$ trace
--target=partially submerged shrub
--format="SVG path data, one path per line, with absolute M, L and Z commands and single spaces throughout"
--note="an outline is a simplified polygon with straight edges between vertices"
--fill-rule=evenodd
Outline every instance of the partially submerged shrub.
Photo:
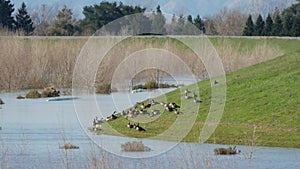
M 60 91 L 57 90 L 53 87 L 48 87 L 44 88 L 42 93 L 41 96 L 44 97 L 56 97 L 60 96 Z
M 177 87 L 177 86 L 173 84 L 161 83 L 158 84 L 155 80 L 149 80 L 151 81 L 147 81 L 143 86 L 142 84 L 138 85 L 132 87 L 132 90 L 143 89 L 150 89 L 165 88 L 169 88 L 173 87 L 171 88 L 175 87 L 173 88 Z
M 148 89 L 154 89 L 158 88 L 158 85 L 156 81 L 154 80 L 149 80 L 151 81 L 147 81 L 145 84 L 145 87 Z
M 105 82 L 101 83 L 98 83 L 96 86 L 96 93 L 101 94 L 110 94 L 111 92 L 111 83 Z
M 25 99 L 25 97 L 21 95 L 19 95 L 15 98 L 18 99 Z
M 41 98 L 41 94 L 36 90 L 32 90 L 30 91 L 26 94 L 26 98 Z
M 133 90 L 143 89 L 147 89 L 145 86 L 140 84 L 140 85 L 133 86 L 132 89 Z
M 128 142 L 124 144 L 121 145 L 122 151 L 129 152 L 139 152 L 150 151 L 151 149 L 143 144 L 142 141 L 134 141 L 132 142 Z
M 4 102 L 0 97 L 0 105 L 2 104 L 6 104 Z
M 232 155 L 240 153 L 240 150 L 237 150 L 235 146 L 234 148 L 231 147 L 227 148 L 215 148 L 214 151 L 215 155 Z
M 172 85 L 165 83 L 160 83 L 159 85 L 158 83 L 158 88 L 173 88 L 178 87 L 174 84 L 170 84 Z
M 69 143 L 65 144 L 63 146 L 59 146 L 59 149 L 67 149 L 65 150 L 70 149 L 79 149 L 79 146 L 74 145 Z

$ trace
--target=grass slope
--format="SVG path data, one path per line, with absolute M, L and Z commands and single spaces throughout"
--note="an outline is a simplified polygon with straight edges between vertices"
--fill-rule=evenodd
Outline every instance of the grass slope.
M 246 68 L 227 74 L 227 95 L 225 108 L 221 122 L 212 136 L 206 142 L 211 143 L 251 145 L 289 147 L 300 148 L 300 50 L 300 41 L 294 40 L 270 39 L 267 42 L 280 47 L 284 54 L 276 59 Z M 177 115 L 164 112 L 160 117 L 149 123 L 141 123 L 140 125 L 146 128 L 147 132 L 139 132 L 126 128 L 127 120 L 122 117 L 103 126 L 102 133 L 122 135 L 133 137 L 152 137 L 165 131 L 175 122 Z M 188 134 L 182 141 L 191 142 L 198 142 L 200 133 L 209 110 L 211 93 L 210 88 L 210 81 L 203 81 L 198 84 L 200 97 L 203 102 L 199 108 L 196 120 L 191 130 Z M 172 102 L 181 103 L 180 91 L 176 90 L 165 95 L 167 101 Z M 251 45 L 256 42 L 261 43 L 256 39 L 227 39 L 227 41 L 238 42 L 241 48 L 246 48 L 248 42 Z M 193 116 L 194 108 L 183 110 L 184 114 Z M 170 135 L 170 137 L 165 137 L 166 140 L 177 140 Z M 215 44 L 219 40 L 213 38 L 211 43 Z M 109 130 L 109 125 L 119 133 L 114 133 L 113 130 Z M 196 91 L 196 86 L 188 88 Z M 162 100 L 162 97 L 156 100 Z M 193 103 L 186 103 L 191 105 Z

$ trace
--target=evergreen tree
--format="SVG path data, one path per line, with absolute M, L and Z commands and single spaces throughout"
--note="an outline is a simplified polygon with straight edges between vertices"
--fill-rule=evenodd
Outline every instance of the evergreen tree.
M 291 13 L 287 13 L 283 15 L 283 30 L 282 34 L 285 36 L 291 36 L 291 30 L 293 26 L 293 23 L 295 18 Z
M 292 28 L 294 24 L 294 22 L 296 26 L 297 24 L 297 22 L 295 22 L 296 17 L 298 16 L 296 15 L 300 15 L 300 1 L 297 2 L 299 3 L 294 4 L 288 8 L 283 11 L 282 14 L 283 30 L 283 35 L 288 36 L 293 36 L 294 32 L 291 31 L 298 29 L 294 27 L 294 30 L 292 30 Z
M 47 34 L 53 36 L 72 36 L 75 32 L 76 30 L 75 21 L 72 16 L 73 14 L 71 10 L 65 6 L 57 15 L 56 18 L 50 27 Z
M 265 37 L 266 36 L 271 36 L 273 24 L 273 21 L 270 14 L 267 15 L 269 16 L 267 16 L 265 24 L 263 33 Z
M 14 5 L 10 3 L 12 2 L 9 0 L 0 0 L 0 28 L 6 28 L 10 30 L 13 30 L 15 22 L 15 21 L 12 15 L 14 11 Z
M 166 19 L 162 13 L 160 7 L 160 5 L 158 5 L 156 11 L 157 12 L 152 15 L 154 15 L 153 17 L 151 29 L 152 29 L 152 33 L 159 34 L 166 34 L 166 29 L 165 27 Z
M 261 15 L 259 15 L 255 23 L 254 30 L 254 34 L 252 35 L 259 36 L 263 36 L 263 32 L 264 26 L 265 24 Z
M 193 19 L 191 15 L 188 15 L 187 20 L 189 22 L 192 24 L 193 24 Z
M 275 36 L 282 36 L 283 31 L 283 27 L 282 20 L 279 14 L 276 14 L 274 21 L 274 23 L 272 29 L 272 35 Z
M 104 1 L 99 4 L 100 5 L 89 6 L 85 6 L 83 9 L 83 13 L 85 17 L 81 22 L 80 26 L 84 33 L 85 34 L 92 34 L 94 33 L 103 26 L 115 20 L 124 16 L 133 14 L 138 13 L 142 13 L 147 9 L 136 6 L 127 6 L 120 2 L 119 5 L 115 2 L 112 3 Z M 118 33 L 121 29 L 119 25 L 117 25 L 114 30 L 109 30 L 111 34 L 115 33 Z
M 18 9 L 18 12 L 16 16 L 16 28 L 20 30 L 24 31 L 25 35 L 30 35 L 32 34 L 34 30 L 33 23 L 27 11 L 25 3 L 23 2 L 20 9 Z
M 243 32 L 243 36 L 253 36 L 254 30 L 254 24 L 252 18 L 252 17 L 250 14 L 247 20 L 246 25 L 244 28 Z
M 294 18 L 292 27 L 290 32 L 292 36 L 294 36 L 299 37 L 300 35 L 300 14 L 299 14 Z
M 204 33 L 205 33 L 205 26 L 203 21 L 199 15 L 197 15 L 197 16 L 194 20 L 194 25 Z

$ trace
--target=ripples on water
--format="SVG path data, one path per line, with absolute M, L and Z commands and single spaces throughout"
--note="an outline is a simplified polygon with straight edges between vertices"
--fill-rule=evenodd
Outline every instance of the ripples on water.
M 105 151 L 100 148 L 91 141 L 79 124 L 72 101 L 46 102 L 47 99 L 25 100 L 18 100 L 14 98 L 20 93 L 1 93 L 0 96 L 6 104 L 1 106 L 0 113 L 0 126 L 3 128 L 0 131 L 0 168 L 98 168 L 182 168 L 270 168 L 274 169 L 293 168 L 300 168 L 300 149 L 269 148 L 259 147 L 255 149 L 253 160 L 246 159 L 248 147 L 238 146 L 242 153 L 234 156 L 214 156 L 213 149 L 221 145 L 217 145 L 190 143 L 182 143 L 171 150 L 154 157 L 137 159 L 129 158 L 123 158 Z M 104 111 L 112 112 L 115 107 L 110 101 L 112 96 L 97 95 L 96 97 L 99 102 L 106 104 Z M 113 136 L 102 136 L 102 139 L 111 139 L 113 143 L 125 143 L 129 139 Z M 59 149 L 59 146 L 69 142 L 80 147 L 78 150 L 66 150 Z M 145 140 L 143 141 L 146 145 L 149 141 L 159 146 L 156 147 L 149 147 L 158 152 L 159 147 L 170 143 L 166 142 Z M 145 99 L 145 97 L 149 97 L 149 93 L 145 93 L 130 96 L 133 101 L 140 101 Z M 120 144 L 111 146 L 117 148 L 121 152 Z M 144 153 L 135 155 L 141 157 Z

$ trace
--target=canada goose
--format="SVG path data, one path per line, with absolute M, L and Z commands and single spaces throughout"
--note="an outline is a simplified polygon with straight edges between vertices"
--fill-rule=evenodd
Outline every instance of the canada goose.
M 118 118 L 115 114 L 116 114 L 116 111 L 114 111 L 112 115 L 107 117 L 106 120 L 107 121 L 114 120 Z
M 187 95 L 189 94 L 186 93 L 185 95 L 185 99 L 190 99 L 191 97 Z
M 159 104 L 159 103 L 154 101 L 154 99 L 152 99 L 150 103 L 152 107 L 153 106 Z
M 145 129 L 139 126 L 139 122 L 135 127 L 136 130 L 139 131 L 147 131 Z
M 128 114 L 123 110 L 121 113 L 122 116 L 126 116 Z
M 142 108 L 140 109 L 144 109 L 152 107 L 151 106 L 151 104 L 146 104 L 146 106 L 143 102 L 140 107 Z
M 185 94 L 187 94 L 191 92 L 187 89 L 185 89 Z
M 164 106 L 166 103 L 165 102 L 161 102 L 160 105 Z
M 173 102 L 174 103 L 169 103 L 169 107 L 174 108 L 172 109 L 180 108 L 180 106 Z
M 217 85 L 218 83 L 218 81 L 216 79 L 214 82 L 214 85 Z
M 134 125 L 130 124 L 130 122 L 128 122 L 127 127 L 129 128 L 133 128 L 133 126 Z
M 182 112 L 180 112 L 180 111 L 176 109 L 174 113 L 177 115 L 182 114 Z
M 195 98 L 197 98 L 197 95 L 194 91 L 193 96 Z
M 101 129 L 101 124 L 96 124 L 94 127 L 94 131 L 102 130 Z
M 101 125 L 104 121 L 102 117 L 100 121 L 97 116 L 96 117 L 93 121 L 93 126 L 94 126 L 98 125 L 96 124 Z
M 200 103 L 203 102 L 199 100 L 195 98 L 194 98 L 194 103 Z
M 160 111 L 158 110 L 151 110 L 151 116 L 154 116 L 160 114 Z

